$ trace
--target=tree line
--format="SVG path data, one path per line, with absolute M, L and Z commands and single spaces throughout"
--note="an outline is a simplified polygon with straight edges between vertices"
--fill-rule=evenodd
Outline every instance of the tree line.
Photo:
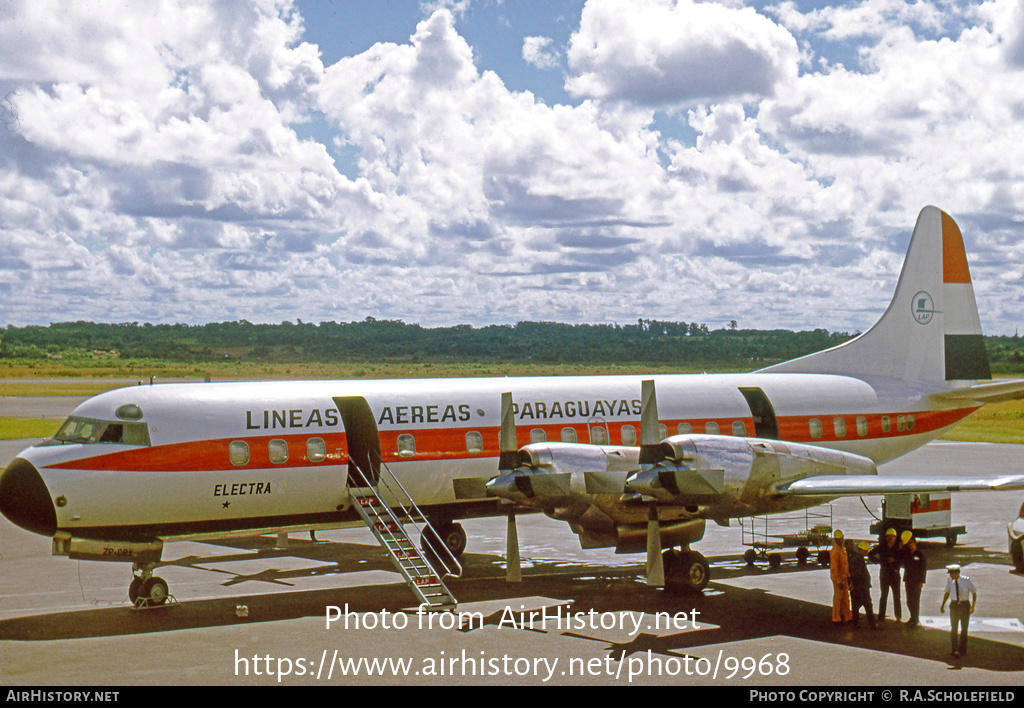
M 0 328 L 0 358 L 56 358 L 73 354 L 138 359 L 163 359 L 198 362 L 220 360 L 319 362 L 388 360 L 549 362 L 592 364 L 646 362 L 696 366 L 749 363 L 755 369 L 758 363 L 790 359 L 842 343 L 857 335 L 845 332 L 740 329 L 735 322 L 722 329 L 710 330 L 705 324 L 640 319 L 634 324 L 568 324 L 552 322 L 522 322 L 512 325 L 426 327 L 397 320 L 380 320 L 369 317 L 361 321 L 345 322 L 258 324 L 244 320 L 197 325 L 177 324 L 65 322 L 50 325 Z M 1000 365 L 1024 367 L 1024 341 L 1016 337 L 986 337 L 986 346 L 995 371 Z

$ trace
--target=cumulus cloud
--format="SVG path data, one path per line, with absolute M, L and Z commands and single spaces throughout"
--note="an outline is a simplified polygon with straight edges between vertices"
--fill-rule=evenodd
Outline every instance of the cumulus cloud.
M 553 49 L 553 41 L 551 38 L 542 36 L 528 36 L 523 39 L 522 57 L 528 63 L 538 68 L 545 69 L 551 68 L 557 66 L 559 62 L 559 55 L 557 51 Z
M 734 9 L 711 3 L 699 3 L 686 0 L 590 0 L 584 8 L 579 30 L 573 35 L 568 55 L 572 75 L 565 86 L 574 96 L 621 100 L 659 107 L 692 105 L 701 101 L 750 100 L 774 94 L 776 85 L 795 78 L 799 55 L 797 44 L 789 32 L 750 8 Z

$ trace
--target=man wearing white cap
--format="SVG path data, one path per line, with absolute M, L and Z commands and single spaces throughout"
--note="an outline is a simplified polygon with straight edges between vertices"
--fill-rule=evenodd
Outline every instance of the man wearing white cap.
M 967 654 L 968 625 L 970 616 L 974 611 L 977 599 L 977 590 L 970 578 L 960 576 L 961 567 L 957 563 L 946 566 L 949 575 L 947 579 L 945 592 L 939 613 L 944 613 L 946 602 L 952 597 L 950 605 L 951 643 L 951 655 L 956 658 Z

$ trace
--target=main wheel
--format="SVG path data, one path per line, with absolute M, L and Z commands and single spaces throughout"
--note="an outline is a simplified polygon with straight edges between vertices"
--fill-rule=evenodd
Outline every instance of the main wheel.
M 437 554 L 442 546 L 447 547 L 448 551 L 457 559 L 461 557 L 467 546 L 467 536 L 462 526 L 458 523 L 448 522 L 424 529 L 421 535 L 421 548 L 424 552 Z
M 460 523 L 451 522 L 438 527 L 438 532 L 443 542 L 457 559 L 461 558 L 467 546 L 467 535 Z
M 680 594 L 690 594 L 699 593 L 707 586 L 710 579 L 710 567 L 705 557 L 696 551 L 684 551 L 680 552 L 670 550 L 663 553 L 666 588 L 672 592 Z

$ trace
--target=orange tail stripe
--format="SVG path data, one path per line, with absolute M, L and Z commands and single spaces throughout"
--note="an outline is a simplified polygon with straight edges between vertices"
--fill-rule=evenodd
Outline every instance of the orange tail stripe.
M 961 232 L 953 219 L 943 211 L 941 215 L 942 222 L 943 244 L 943 283 L 971 283 L 971 279 Z

